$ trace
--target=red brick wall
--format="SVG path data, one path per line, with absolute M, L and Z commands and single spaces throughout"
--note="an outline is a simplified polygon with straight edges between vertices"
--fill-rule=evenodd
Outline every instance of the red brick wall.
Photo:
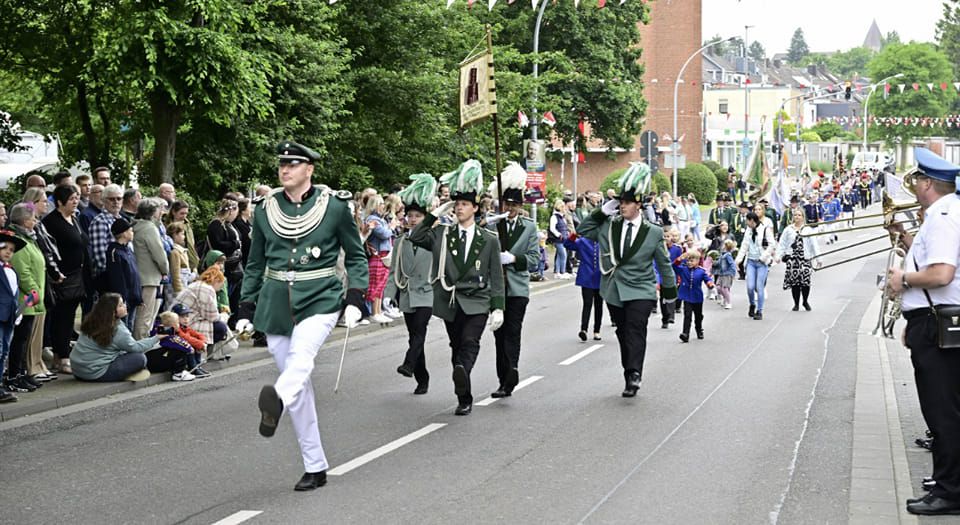
M 673 85 L 684 61 L 701 46 L 702 0 L 660 0 L 647 3 L 651 8 L 650 24 L 640 25 L 642 54 L 641 61 L 645 67 L 643 93 L 648 105 L 644 130 L 654 130 L 661 138 L 661 146 L 669 145 L 663 135 L 673 135 Z M 687 163 L 701 161 L 702 148 L 702 125 L 700 113 L 702 109 L 701 60 L 693 59 L 686 69 L 678 93 L 678 135 L 686 135 L 682 143 L 681 153 L 686 154 Z M 626 167 L 630 161 L 639 160 L 639 136 L 634 151 L 621 153 L 615 161 L 608 160 L 605 153 L 587 153 L 586 163 L 579 166 L 578 187 L 579 192 L 598 188 L 604 177 L 614 170 Z M 548 180 L 559 183 L 560 163 L 548 163 Z M 567 163 L 564 180 L 566 188 L 573 190 L 571 166 Z M 662 167 L 664 161 L 662 154 L 658 159 Z M 671 171 L 660 168 L 662 172 L 669 175 Z

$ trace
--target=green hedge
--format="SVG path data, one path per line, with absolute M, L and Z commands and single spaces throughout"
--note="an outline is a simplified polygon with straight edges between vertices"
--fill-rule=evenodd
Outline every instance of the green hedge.
M 623 168 L 614 171 L 607 175 L 602 182 L 600 186 L 599 190 L 605 197 L 607 189 L 617 189 L 617 182 L 622 176 L 625 172 L 627 168 Z
M 659 171 L 652 177 L 652 189 L 657 193 L 668 192 L 672 193 L 672 182 L 669 176 Z
M 688 193 L 693 193 L 700 204 L 706 205 L 714 202 L 716 196 L 717 180 L 712 171 L 701 163 L 691 163 L 678 171 L 678 184 L 679 194 L 684 195 Z

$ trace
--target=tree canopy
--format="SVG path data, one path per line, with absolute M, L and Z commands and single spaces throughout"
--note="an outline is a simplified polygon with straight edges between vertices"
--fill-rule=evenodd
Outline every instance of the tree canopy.
M 810 52 L 804 37 L 802 28 L 797 28 L 793 34 L 788 51 L 787 56 L 788 61 L 794 64 L 799 64 Z

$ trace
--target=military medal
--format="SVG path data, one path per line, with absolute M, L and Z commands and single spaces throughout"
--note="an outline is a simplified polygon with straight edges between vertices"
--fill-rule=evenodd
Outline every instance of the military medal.
M 481 261 L 478 259 L 475 263 L 475 267 L 477 271 L 479 271 L 481 266 Z
M 454 256 L 458 256 L 458 251 L 454 249 L 453 251 L 452 249 L 452 253 Z
M 302 265 L 306 265 L 309 261 L 309 257 L 308 255 L 304 255 L 300 257 L 300 264 Z
M 319 258 L 321 254 L 321 251 L 319 247 L 315 246 L 310 249 L 310 253 L 313 257 L 314 258 Z

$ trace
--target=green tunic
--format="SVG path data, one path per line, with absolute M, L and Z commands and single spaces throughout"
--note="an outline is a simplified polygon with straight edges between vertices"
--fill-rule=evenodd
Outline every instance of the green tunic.
M 251 246 L 242 286 L 241 301 L 257 303 L 253 325 L 263 333 L 289 336 L 297 323 L 313 315 L 335 313 L 342 309 L 344 292 L 342 283 L 336 275 L 314 279 L 290 281 L 266 278 L 265 269 L 301 272 L 335 268 L 340 250 L 345 251 L 344 263 L 349 288 L 366 290 L 368 286 L 368 268 L 366 256 L 348 200 L 351 195 L 347 192 L 337 192 L 319 184 L 307 193 L 302 203 L 292 203 L 280 189 L 273 190 L 260 205 L 254 216 L 251 232 Z M 298 238 L 285 238 L 276 233 L 268 220 L 267 205 L 270 200 L 275 201 L 283 213 L 293 218 L 307 214 L 316 206 L 326 206 L 316 228 Z
M 430 251 L 413 245 L 406 236 L 401 236 L 393 248 L 392 262 L 385 291 L 383 297 L 394 298 L 399 293 L 398 308 L 405 313 L 413 313 L 417 307 L 433 307 L 433 287 L 430 280 L 430 272 L 432 260 L 432 255 Z
M 600 293 L 604 300 L 614 306 L 621 307 L 625 301 L 646 299 L 657 300 L 656 279 L 652 262 L 655 261 L 661 276 L 661 296 L 668 301 L 677 297 L 676 277 L 663 240 L 663 230 L 658 226 L 645 221 L 639 229 L 630 247 L 622 255 L 620 247 L 623 228 L 623 220 L 622 216 L 608 217 L 599 208 L 582 221 L 578 231 L 579 235 L 598 242 L 600 251 L 601 288 Z
M 501 248 L 513 254 L 516 258 L 515 262 L 503 266 L 506 276 L 506 296 L 511 297 L 529 297 L 530 278 L 529 269 L 537 267 L 539 260 L 539 243 L 536 224 L 530 219 L 525 217 L 518 217 L 513 231 L 507 233 L 507 241 L 501 243 Z M 504 227 L 508 228 L 509 221 L 504 219 Z M 496 226 L 490 229 L 496 235 Z
M 456 224 L 433 227 L 438 218 L 429 213 L 422 223 L 411 232 L 409 239 L 413 244 L 431 251 L 433 256 L 432 275 L 436 276 L 434 282 L 434 303 L 433 314 L 451 323 L 456 315 L 457 305 L 468 315 L 483 314 L 496 309 L 505 309 L 503 269 L 499 261 L 500 246 L 497 237 L 488 231 L 475 225 L 473 240 L 466 261 L 464 261 Z M 439 275 L 441 264 L 444 268 L 443 275 Z

